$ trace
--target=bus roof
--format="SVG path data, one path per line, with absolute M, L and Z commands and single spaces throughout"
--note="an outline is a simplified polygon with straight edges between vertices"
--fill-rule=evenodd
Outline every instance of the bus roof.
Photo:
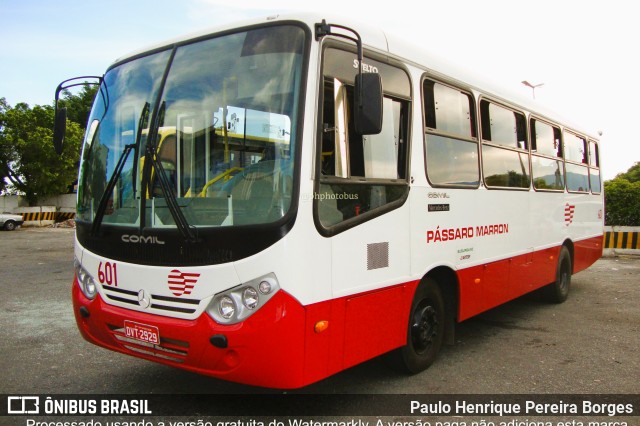
M 426 49 L 399 36 L 385 32 L 381 29 L 351 18 L 327 14 L 311 13 L 296 13 L 298 14 L 275 15 L 236 22 L 202 30 L 164 41 L 129 53 L 117 59 L 113 65 L 153 51 L 216 34 L 270 22 L 294 21 L 304 23 L 311 29 L 324 19 L 329 23 L 339 24 L 355 29 L 361 36 L 365 49 L 382 52 L 403 62 L 423 69 L 433 77 L 457 83 L 463 88 L 471 89 L 517 109 L 521 108 L 537 116 L 578 132 L 590 138 L 598 140 L 596 129 L 589 129 L 583 124 L 578 123 L 535 101 L 468 69 L 464 65 L 430 52 Z

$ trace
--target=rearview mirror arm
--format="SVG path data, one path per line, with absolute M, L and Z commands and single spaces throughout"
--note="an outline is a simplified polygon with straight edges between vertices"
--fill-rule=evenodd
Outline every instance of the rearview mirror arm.
M 63 143 L 66 130 L 66 107 L 63 112 L 59 107 L 59 100 L 61 92 L 72 87 L 88 85 L 101 85 L 104 77 L 96 76 L 81 76 L 62 81 L 57 87 L 55 93 L 54 113 L 55 115 L 54 120 L 53 143 L 55 150 L 58 155 L 62 154 Z M 105 111 L 108 106 L 108 93 L 102 95 L 105 103 Z M 89 82 L 85 79 L 96 79 L 96 82 Z M 83 79 L 83 82 L 72 82 Z
M 348 27 L 336 24 L 328 24 L 323 18 L 322 22 L 315 25 L 315 32 L 316 40 L 320 40 L 323 36 L 331 35 L 349 40 L 355 43 L 357 47 L 358 73 L 361 77 L 363 73 L 363 47 L 362 40 L 358 32 Z M 338 28 L 352 33 L 356 37 L 352 37 L 345 34 L 332 32 L 332 28 Z M 357 95 L 358 101 L 358 108 L 362 108 L 362 87 L 360 87 Z

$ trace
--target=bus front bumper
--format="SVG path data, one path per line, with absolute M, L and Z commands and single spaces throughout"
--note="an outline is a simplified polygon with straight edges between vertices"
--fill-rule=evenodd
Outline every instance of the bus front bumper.
M 82 336 L 91 343 L 119 352 L 225 380 L 252 385 L 276 388 L 296 388 L 306 385 L 304 372 L 305 308 L 290 295 L 281 290 L 259 310 L 242 322 L 234 325 L 219 325 L 205 311 L 195 320 L 178 319 L 133 311 L 106 304 L 99 294 L 92 300 L 86 298 L 74 279 L 72 294 L 75 318 Z M 155 344 L 127 337 L 125 330 L 125 321 L 141 324 L 158 330 L 160 341 Z

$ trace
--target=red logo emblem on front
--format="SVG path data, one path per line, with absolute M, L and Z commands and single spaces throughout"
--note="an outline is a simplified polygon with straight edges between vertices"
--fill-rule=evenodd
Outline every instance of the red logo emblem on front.
M 195 273 L 181 272 L 180 270 L 174 269 L 169 273 L 168 278 L 168 285 L 171 292 L 176 296 L 189 295 L 193 289 L 200 275 L 199 273 Z

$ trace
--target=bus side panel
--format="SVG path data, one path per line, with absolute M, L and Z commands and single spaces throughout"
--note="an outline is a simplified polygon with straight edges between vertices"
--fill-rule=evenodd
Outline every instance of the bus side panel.
M 484 307 L 484 289 L 482 285 L 483 265 L 474 267 L 466 268 L 458 271 L 459 290 L 458 308 L 458 321 L 463 321 L 485 310 Z
M 406 343 L 409 312 L 417 282 L 412 282 L 407 284 L 346 299 L 345 320 L 344 324 L 345 332 L 344 368 L 350 367 L 401 346 Z
M 555 280 L 557 265 L 557 261 L 560 250 L 560 246 L 556 246 L 534 251 L 532 258 L 533 258 L 533 266 L 531 269 L 531 275 L 524 277 L 529 281 L 530 285 L 529 292 L 551 283 Z M 527 293 L 524 292 L 517 296 L 519 296 Z
M 579 272 L 587 268 L 598 260 L 602 256 L 603 250 L 603 236 L 599 236 L 588 239 L 574 242 L 574 258 L 573 273 Z
M 365 294 L 344 297 L 307 306 L 305 333 L 305 383 L 312 383 L 350 367 L 373 358 L 401 346 L 406 343 L 410 307 L 418 281 L 414 281 L 381 290 L 372 291 Z M 328 321 L 328 327 L 325 331 L 317 332 L 314 327 L 320 321 Z
M 458 321 L 462 321 L 501 304 L 515 297 L 509 283 L 511 259 L 506 259 L 499 261 L 485 264 L 468 268 L 458 271 L 459 289 L 459 300 Z
M 322 302 L 306 306 L 305 345 L 305 383 L 313 383 L 341 370 L 341 359 L 337 355 L 343 353 L 344 337 L 344 328 L 340 326 L 343 322 L 344 314 L 344 307 L 333 301 Z M 316 324 L 322 321 L 329 321 L 326 330 L 320 332 L 316 331 Z
M 515 256 L 511 261 L 509 276 L 509 293 L 511 298 L 515 298 L 532 290 L 535 288 L 535 284 L 538 280 L 536 276 L 537 271 L 533 259 L 533 251 L 519 256 Z
M 483 288 L 484 298 L 484 310 L 494 307 L 512 298 L 509 279 L 512 260 L 510 258 L 498 261 L 489 263 L 483 266 L 481 282 L 480 286 Z
M 460 283 L 458 321 L 462 321 L 487 310 L 500 305 L 523 295 L 552 282 L 555 277 L 559 247 L 553 247 L 495 262 L 463 269 L 458 271 L 458 279 Z
M 458 277 L 460 285 L 458 321 L 462 321 L 480 313 L 528 293 L 555 281 L 560 245 L 535 251 L 531 254 L 516 256 L 510 259 L 464 269 L 458 271 Z M 598 260 L 602 255 L 602 237 L 598 236 L 584 240 L 574 242 L 574 265 L 573 274 L 582 271 Z M 504 284 L 508 276 L 508 287 Z

